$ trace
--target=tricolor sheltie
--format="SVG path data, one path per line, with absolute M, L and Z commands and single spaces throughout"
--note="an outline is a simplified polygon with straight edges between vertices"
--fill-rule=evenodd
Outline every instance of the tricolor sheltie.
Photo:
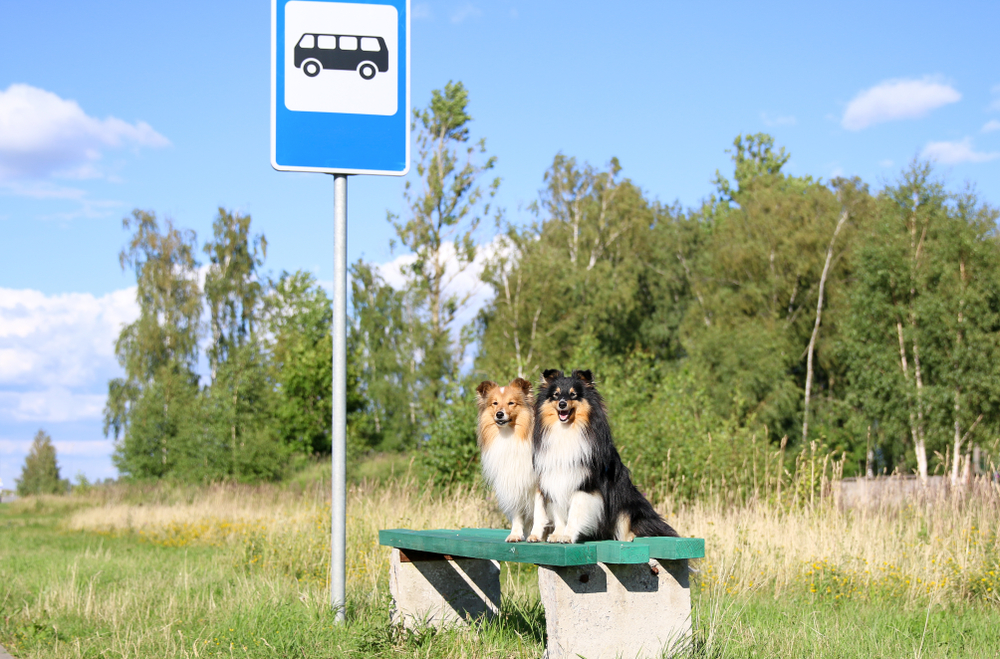
M 567 543 L 591 540 L 610 540 L 630 541 L 639 536 L 678 536 L 677 532 L 665 522 L 633 484 L 627 467 L 623 464 L 614 444 L 603 399 L 597 391 L 590 370 L 576 370 L 568 378 L 559 370 L 546 370 L 537 395 L 533 441 L 533 467 L 537 476 L 547 519 L 555 523 L 548 542 Z M 543 528 L 536 519 L 529 541 L 544 540 Z
M 542 498 L 538 491 L 538 480 L 532 468 L 532 437 L 534 422 L 534 403 L 531 393 L 532 383 L 519 377 L 503 388 L 492 381 L 484 381 L 477 388 L 477 404 L 479 412 L 477 439 L 481 454 L 481 462 L 484 478 L 495 491 L 499 507 L 512 523 L 507 542 L 523 542 L 525 528 L 532 528 L 536 509 L 542 511 Z

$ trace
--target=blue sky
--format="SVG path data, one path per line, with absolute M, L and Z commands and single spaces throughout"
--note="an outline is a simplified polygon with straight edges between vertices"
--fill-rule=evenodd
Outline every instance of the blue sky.
M 974 182 L 985 200 L 1000 205 L 1000 3 L 758 3 L 441 1 L 412 3 L 412 100 L 417 108 L 449 80 L 462 80 L 470 90 L 474 137 L 485 137 L 503 182 L 498 199 L 511 219 L 524 222 L 553 156 L 559 151 L 600 166 L 616 155 L 628 176 L 656 199 L 691 206 L 710 193 L 714 170 L 731 171 L 726 150 L 738 133 L 770 132 L 791 154 L 788 172 L 823 177 L 859 175 L 876 188 L 894 179 L 913 157 L 935 158 L 939 175 L 954 189 Z M 81 2 L 0 0 L 0 352 L 0 479 L 11 488 L 33 433 L 44 427 L 55 439 L 65 477 L 84 471 L 91 479 L 114 475 L 100 420 L 107 380 L 118 373 L 111 347 L 118 328 L 134 314 L 129 278 L 116 259 L 125 238 L 120 219 L 133 208 L 151 209 L 206 238 L 218 205 L 248 213 L 269 241 L 268 269 L 306 269 L 329 281 L 332 267 L 332 178 L 325 175 L 274 172 L 269 165 L 269 2 Z M 349 184 L 349 258 L 387 263 L 402 255 L 391 253 L 386 211 L 403 211 L 403 180 L 392 177 L 351 177 Z

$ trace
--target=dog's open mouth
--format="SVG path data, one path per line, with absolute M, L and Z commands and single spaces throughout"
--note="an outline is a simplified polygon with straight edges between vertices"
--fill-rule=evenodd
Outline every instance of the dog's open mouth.
M 502 427 L 508 424 L 510 420 L 509 418 L 505 418 L 501 419 L 495 419 L 496 424 L 501 427 Z
M 564 423 L 568 421 L 571 414 L 571 410 L 557 410 L 559 420 Z

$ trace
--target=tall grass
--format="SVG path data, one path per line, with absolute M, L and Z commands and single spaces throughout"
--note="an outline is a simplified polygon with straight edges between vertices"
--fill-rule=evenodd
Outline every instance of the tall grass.
M 48 514 L 57 520 L 63 538 L 77 543 L 70 564 L 38 568 L 49 572 L 29 584 L 27 568 L 1 574 L 15 575 L 0 591 L 9 637 L 26 656 L 78 657 L 89 656 L 199 656 L 216 651 L 251 656 L 537 656 L 542 651 L 544 625 L 532 566 L 512 566 L 503 571 L 505 604 L 502 618 L 486 627 L 427 635 L 403 635 L 388 624 L 388 550 L 377 545 L 378 529 L 502 526 L 506 523 L 488 494 L 475 487 L 434 488 L 408 475 L 382 482 L 364 481 L 348 489 L 348 632 L 335 627 L 329 613 L 329 482 L 316 482 L 296 489 L 223 485 L 206 488 L 102 488 L 78 498 L 27 498 L 8 506 L 6 533 Z M 818 457 L 778 476 L 758 475 L 758 489 L 737 498 L 718 486 L 696 502 L 662 490 L 657 506 L 684 535 L 706 538 L 707 558 L 691 563 L 697 655 L 710 657 L 743 656 L 752 653 L 829 656 L 863 653 L 885 644 L 885 656 L 927 654 L 926 641 L 949 625 L 972 625 L 951 635 L 990 638 L 990 625 L 1000 624 L 1000 500 L 995 485 L 984 483 L 970 496 L 918 496 L 901 506 L 883 505 L 843 511 L 827 493 L 836 467 Z M 991 645 L 980 639 L 965 647 L 971 656 Z M 138 555 L 125 550 L 137 543 L 159 553 Z M 866 641 L 857 631 L 873 625 L 882 631 Z M 67 633 L 68 622 L 101 632 Z M 142 565 L 143 556 L 155 556 L 160 565 Z M 891 643 L 882 636 L 907 632 Z M 45 632 L 58 623 L 64 631 Z
M 884 599 L 917 605 L 972 601 L 1000 604 L 1000 500 L 995 487 L 981 488 L 976 496 L 960 497 L 939 493 L 916 497 L 901 507 L 886 502 L 857 510 L 841 510 L 828 494 L 830 489 L 808 465 L 795 471 L 817 481 L 817 492 L 801 479 L 789 479 L 780 497 L 777 484 L 740 504 L 733 504 L 724 493 L 695 502 L 661 499 L 659 508 L 684 535 L 706 538 L 707 557 L 696 565 L 695 587 L 705 593 L 720 586 L 728 596 L 758 590 L 777 598 L 795 592 L 819 599 Z M 326 484 L 319 484 L 302 494 L 236 486 L 215 486 L 189 500 L 140 505 L 110 501 L 74 512 L 66 525 L 71 529 L 114 535 L 131 534 L 150 542 L 170 546 L 204 545 L 228 548 L 240 569 L 275 571 L 324 586 L 328 575 L 330 520 Z M 348 489 L 348 582 L 356 594 L 376 599 L 386 586 L 388 552 L 376 543 L 379 528 L 449 528 L 505 525 L 505 520 L 484 491 L 463 486 L 434 491 L 406 477 L 384 484 L 364 482 Z

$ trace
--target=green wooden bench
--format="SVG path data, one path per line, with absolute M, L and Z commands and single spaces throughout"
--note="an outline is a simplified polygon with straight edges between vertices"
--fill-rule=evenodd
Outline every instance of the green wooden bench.
M 691 628 L 688 559 L 704 558 L 704 540 L 696 538 L 637 538 L 632 542 L 606 541 L 571 544 L 506 543 L 507 529 L 414 530 L 396 529 L 379 531 L 379 543 L 392 548 L 390 587 L 394 602 L 393 620 L 406 626 L 460 624 L 474 618 L 496 615 L 500 606 L 500 561 L 538 564 L 539 591 L 546 613 L 547 659 L 582 656 L 591 659 L 622 657 L 660 657 L 665 652 L 688 644 Z

